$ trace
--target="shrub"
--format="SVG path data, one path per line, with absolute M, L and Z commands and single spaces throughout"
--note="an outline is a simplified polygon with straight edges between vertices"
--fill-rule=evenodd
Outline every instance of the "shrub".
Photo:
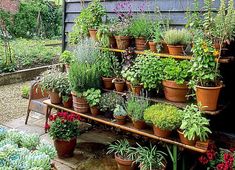
M 74 58 L 74 54 L 70 51 L 66 50 L 60 55 L 60 62 L 62 62 L 66 64 L 70 64 Z
M 191 34 L 186 30 L 185 29 L 179 30 L 175 29 L 171 29 L 171 30 L 166 31 L 164 35 L 164 39 L 167 44 L 172 45 L 186 45 L 190 43 L 192 38 Z

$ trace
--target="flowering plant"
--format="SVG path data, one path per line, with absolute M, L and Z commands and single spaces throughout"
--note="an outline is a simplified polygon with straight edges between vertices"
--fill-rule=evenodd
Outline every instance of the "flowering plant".
M 46 128 L 49 129 L 49 135 L 54 139 L 58 139 L 68 141 L 73 138 L 78 136 L 79 134 L 79 122 L 80 116 L 77 115 L 72 113 L 64 112 L 58 112 L 57 114 L 49 116 L 49 120 L 53 123 L 49 124 L 46 124 Z
M 234 162 L 235 154 L 235 150 L 233 149 L 225 149 L 219 148 L 218 150 L 214 144 L 210 144 L 206 153 L 206 154 L 203 155 L 199 157 L 199 161 L 203 166 L 207 167 L 208 170 L 233 170 L 235 167 L 235 160 Z

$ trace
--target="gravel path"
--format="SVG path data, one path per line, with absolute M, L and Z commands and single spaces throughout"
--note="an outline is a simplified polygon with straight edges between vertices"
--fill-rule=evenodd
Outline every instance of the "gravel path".
M 28 100 L 21 97 L 21 88 L 25 85 L 29 85 L 30 83 L 31 82 L 26 82 L 24 83 L 20 83 L 2 86 L 0 86 L 0 124 L 3 122 L 5 122 L 21 117 L 25 115 L 27 110 Z

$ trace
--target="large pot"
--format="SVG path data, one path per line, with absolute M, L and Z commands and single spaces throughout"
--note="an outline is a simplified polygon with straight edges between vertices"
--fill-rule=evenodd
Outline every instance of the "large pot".
M 168 46 L 169 54 L 174 55 L 183 55 L 184 47 L 183 45 L 166 45 Z
M 123 92 L 125 87 L 125 81 L 123 80 L 118 80 L 114 81 L 115 88 L 117 92 Z
M 196 142 L 196 140 L 190 140 L 185 137 L 182 131 L 178 130 L 177 131 L 179 135 L 180 140 L 182 143 L 187 145 L 194 146 Z
M 140 96 L 141 94 L 141 90 L 142 92 L 143 87 L 144 86 L 140 85 L 135 86 L 131 85 L 131 87 L 133 94 Z
M 220 85 L 216 87 L 208 87 L 196 86 L 196 96 L 198 105 L 200 103 L 202 107 L 201 109 L 203 110 L 210 111 L 215 111 L 217 109 L 217 105 L 219 96 L 222 86 L 223 85 Z
M 133 124 L 134 128 L 138 129 L 139 130 L 143 129 L 147 126 L 146 125 L 145 121 L 141 120 L 136 120 L 134 121 L 133 119 Z
M 188 87 L 186 83 L 181 84 L 177 84 L 175 81 L 165 80 L 161 83 L 163 84 L 165 97 L 167 100 L 175 102 L 186 102 L 187 100 L 186 96 L 188 92 Z
M 61 102 L 61 98 L 58 92 L 54 92 L 50 91 L 48 92 L 49 94 L 50 100 L 52 104 L 60 104 Z
M 110 36 L 109 39 L 109 47 L 112 48 L 116 48 L 117 47 L 116 40 L 114 36 Z
M 135 169 L 135 165 L 134 165 L 132 160 L 126 160 L 121 158 L 116 155 L 115 154 L 115 159 L 117 163 L 118 167 L 119 170 L 134 170 Z
M 97 29 L 89 29 L 89 33 L 91 38 L 92 39 L 96 41 L 98 41 L 97 38 Z
M 54 142 L 55 149 L 57 150 L 57 154 L 59 158 L 68 158 L 73 156 L 73 153 L 76 147 L 77 140 L 75 139 L 77 138 L 73 138 L 69 141 L 66 141 L 58 139 L 55 139 Z
M 145 38 L 143 37 L 137 37 L 139 38 L 135 38 L 135 40 L 136 50 L 140 51 L 144 51 L 146 49 L 146 45 L 147 43 Z
M 149 45 L 150 51 L 154 52 L 155 54 L 157 51 L 157 46 L 156 48 L 157 45 L 158 44 L 152 41 L 149 41 Z
M 71 108 L 73 105 L 73 101 L 72 96 L 69 96 L 69 97 L 68 101 L 62 101 L 64 107 L 67 108 Z
M 91 113 L 93 116 L 97 116 L 100 112 L 99 108 L 97 107 L 99 106 L 93 106 L 91 107 L 90 108 Z
M 154 136 L 155 135 L 159 137 L 166 138 L 170 136 L 171 132 L 172 131 L 167 130 L 163 130 L 158 127 L 157 126 L 153 125 Z
M 103 85 L 104 89 L 112 90 L 114 87 L 112 82 L 113 78 L 106 77 L 102 77 Z
M 128 36 L 115 36 L 116 42 L 118 49 L 124 50 L 128 48 L 130 45 L 130 37 Z
M 89 111 L 89 105 L 85 99 L 84 97 L 77 97 L 77 95 L 73 92 L 71 92 L 73 100 L 73 103 L 74 111 L 76 111 L 80 113 L 88 113 Z

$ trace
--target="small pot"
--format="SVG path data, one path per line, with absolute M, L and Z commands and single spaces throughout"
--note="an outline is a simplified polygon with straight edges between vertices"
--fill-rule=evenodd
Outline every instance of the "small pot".
M 123 80 L 115 80 L 114 82 L 115 88 L 117 92 L 123 92 L 124 90 L 125 85 L 125 81 Z
M 182 143 L 187 145 L 194 146 L 196 142 L 196 140 L 189 140 L 185 137 L 184 136 L 183 132 L 179 130 L 177 130 L 177 131 L 179 135 L 180 140 Z
M 134 170 L 135 168 L 135 163 L 134 165 L 132 160 L 126 160 L 121 158 L 116 155 L 115 154 L 115 159 L 118 165 L 118 169 L 121 170 Z
M 68 101 L 64 102 L 66 101 L 62 101 L 64 107 L 67 108 L 71 108 L 73 105 L 72 96 L 69 96 L 69 97 Z
M 156 48 L 157 45 L 158 44 L 152 41 L 149 41 L 150 52 L 151 51 L 155 53 L 157 52 L 157 46 Z
M 94 41 L 98 41 L 97 38 L 97 29 L 89 29 L 89 33 L 92 40 L 93 39 Z
M 126 122 L 126 116 L 114 116 L 115 120 L 116 118 L 116 123 L 120 125 L 124 125 Z
M 200 102 L 202 107 L 201 109 L 205 111 L 215 111 L 217 109 L 217 105 L 219 96 L 222 86 L 223 85 L 220 85 L 216 87 L 208 87 L 196 86 L 196 96 L 198 105 Z
M 133 94 L 140 96 L 141 95 L 141 91 L 143 88 L 143 86 L 141 85 L 133 86 L 132 84 L 131 87 Z
M 146 49 L 146 45 L 147 43 L 145 37 L 137 37 L 139 38 L 135 38 L 135 40 L 136 50 L 140 51 L 144 51 Z
M 141 120 L 138 120 L 134 121 L 133 119 L 133 124 L 134 128 L 135 128 L 139 130 L 143 129 L 147 126 L 146 125 L 145 121 Z
M 130 37 L 128 36 L 115 36 L 116 42 L 118 49 L 124 50 L 128 48 L 129 46 L 130 48 Z
M 97 107 L 99 106 L 93 106 L 91 107 L 90 108 L 91 113 L 93 116 L 97 116 L 100 112 L 99 108 Z
M 58 139 L 55 139 L 54 141 L 54 145 L 57 151 L 57 154 L 59 158 L 68 158 L 73 156 L 73 153 L 75 149 L 77 141 L 76 138 L 72 138 L 70 141 L 66 141 Z
M 153 126 L 154 135 L 158 136 L 159 137 L 166 138 L 170 136 L 171 132 L 172 131 L 167 130 L 163 130 L 154 125 Z
M 114 36 L 110 36 L 109 39 L 109 47 L 112 48 L 116 48 L 117 47 L 116 40 Z
M 175 102 L 186 102 L 187 100 L 186 96 L 189 90 L 187 85 L 186 83 L 180 84 L 178 84 L 174 81 L 169 80 L 165 80 L 161 83 L 163 84 L 165 97 L 167 100 Z
M 61 102 L 61 98 L 58 92 L 53 92 L 52 91 L 48 92 L 49 94 L 50 100 L 52 104 L 60 104 Z
M 113 90 L 114 87 L 112 82 L 113 78 L 106 77 L 102 77 L 103 85 L 104 89 Z
M 183 55 L 184 47 L 183 45 L 166 45 L 168 46 L 169 54 L 172 55 Z
M 89 105 L 84 97 L 77 97 L 76 93 L 72 92 L 71 92 L 73 100 L 73 103 L 74 111 L 76 111 L 80 113 L 89 113 L 89 109 L 90 109 Z

